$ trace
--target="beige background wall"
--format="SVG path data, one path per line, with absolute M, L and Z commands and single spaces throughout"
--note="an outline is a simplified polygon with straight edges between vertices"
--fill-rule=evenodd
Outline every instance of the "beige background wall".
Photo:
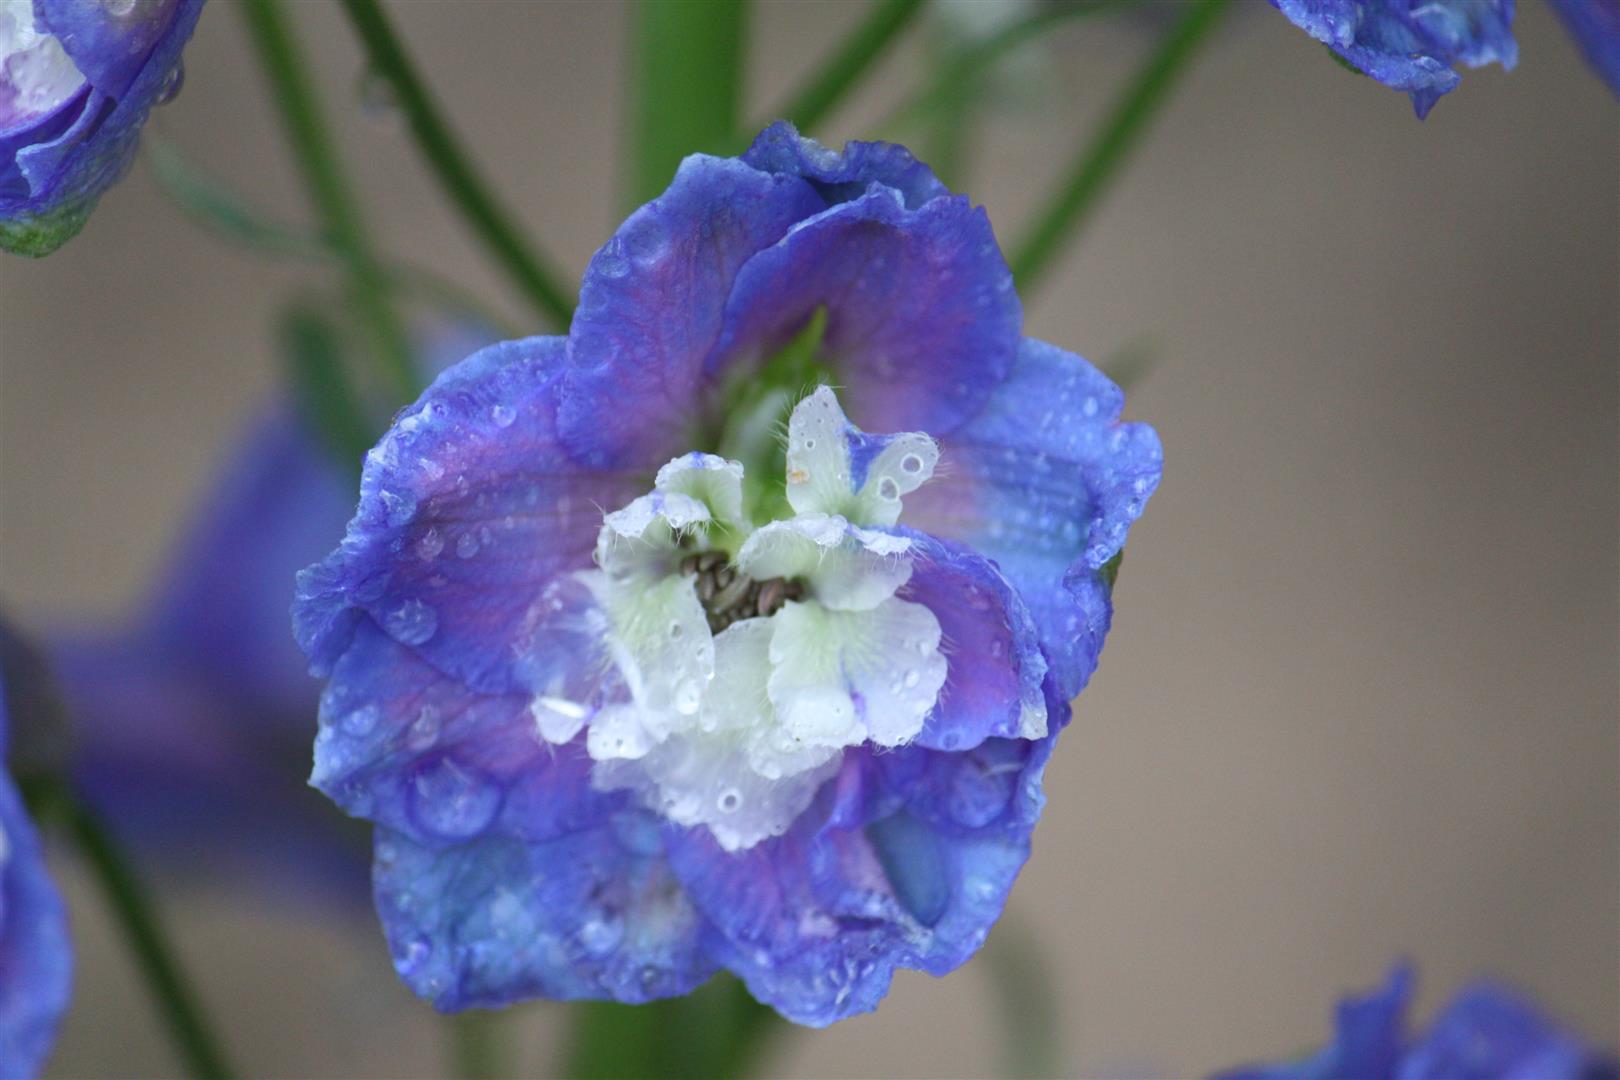
M 1070 1060 L 1078 1071 L 1188 1074 L 1318 1040 L 1336 990 L 1372 982 L 1398 953 L 1421 962 L 1425 1010 L 1476 970 L 1516 979 L 1592 1034 L 1616 1040 L 1620 813 L 1617 809 L 1617 132 L 1615 103 L 1582 66 L 1546 8 L 1523 4 L 1519 71 L 1476 71 L 1420 125 L 1399 96 L 1345 73 L 1270 9 L 1250 5 L 1230 22 L 1101 215 L 1029 307 L 1029 331 L 1099 358 L 1144 341 L 1161 360 L 1127 410 L 1158 425 L 1168 451 L 1167 479 L 1133 538 L 1105 663 L 1048 773 L 1049 809 L 1009 915 L 1036 937 L 1056 979 Z M 266 328 L 300 272 L 252 261 L 183 223 L 141 171 L 108 197 L 83 237 L 45 263 L 0 261 L 0 601 L 35 624 L 116 614 L 137 597 L 197 487 L 274 381 Z M 393 5 L 412 46 L 498 184 L 568 266 L 578 268 L 612 228 L 626 17 L 618 5 L 414 2 Z M 217 894 L 178 907 L 189 960 L 254 1073 L 428 1075 L 440 1069 L 435 1022 L 392 978 L 373 922 L 336 925 Z M 902 975 L 881 1013 L 796 1039 L 775 1062 L 782 1071 L 822 1075 L 984 1075 L 996 1063 L 986 964 L 942 980 Z M 295 217 L 303 208 L 230 0 L 210 6 L 187 58 L 188 86 L 160 123 L 174 142 L 255 199 Z M 1057 86 L 1033 111 L 999 119 L 972 188 L 1007 237 L 1145 42 L 1142 25 L 1099 18 L 1054 37 Z M 348 107 L 340 118 L 347 154 L 390 247 L 506 300 L 396 131 Z M 77 889 L 81 987 L 55 1072 L 165 1074 L 175 1067 L 95 901 Z M 755 25 L 754 112 L 759 113 L 862 11 L 855 4 L 762 2 Z M 359 59 L 333 7 L 304 3 L 296 11 L 327 87 L 352 104 Z M 868 104 L 841 115 L 828 136 L 854 136 L 918 70 L 919 50 L 905 48 Z M 541 1005 L 515 1021 L 534 1068 L 554 1045 L 559 1009 Z

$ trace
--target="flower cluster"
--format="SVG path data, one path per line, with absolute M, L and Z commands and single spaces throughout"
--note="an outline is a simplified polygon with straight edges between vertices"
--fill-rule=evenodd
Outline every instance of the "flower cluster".
M 1159 480 L 1162 452 L 1151 428 L 1120 422 L 1121 391 L 1081 358 L 1021 335 L 1021 307 L 986 216 L 897 145 L 853 143 L 837 154 L 777 124 L 739 159 L 688 157 L 665 194 L 632 215 L 590 262 L 570 335 L 497 344 L 444 373 L 367 457 L 360 507 L 340 548 L 300 577 L 294 627 L 317 672 L 326 676 L 313 782 L 349 812 L 377 823 L 374 888 L 398 972 L 441 1009 L 497 1005 L 533 995 L 643 1000 L 684 993 L 725 967 L 790 1019 L 818 1025 L 877 1006 L 897 966 L 946 973 L 975 952 L 1000 912 L 1042 807 L 1041 772 L 1097 659 L 1110 619 L 1110 563 Z
M 1400 964 L 1392 970 L 1383 987 L 1344 999 L 1338 1006 L 1334 1041 L 1315 1054 L 1295 1061 L 1246 1067 L 1220 1074 L 1216 1080 L 1502 1080 L 1542 1078 L 1578 1078 L 1582 1080 L 1615 1080 L 1620 1077 L 1620 1066 L 1546 1018 L 1535 1007 L 1512 991 L 1488 982 L 1476 982 L 1460 991 L 1420 1035 L 1407 1036 L 1406 1023 L 1414 981 L 1410 968 Z
M 28 255 L 47 255 L 80 231 L 102 192 L 118 180 L 133 158 L 140 130 L 152 106 L 173 96 L 181 78 L 180 55 L 200 13 L 204 0 L 9 0 L 0 6 L 0 249 Z

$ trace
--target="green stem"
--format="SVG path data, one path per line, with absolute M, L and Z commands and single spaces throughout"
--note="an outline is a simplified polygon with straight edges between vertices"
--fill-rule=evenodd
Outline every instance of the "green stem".
M 486 250 L 514 281 L 537 314 L 554 328 L 567 328 L 574 305 L 539 251 L 533 248 L 477 172 L 432 99 L 377 0 L 342 0 L 344 10 L 367 50 L 374 74 L 387 80 L 423 154 L 442 187 Z
M 507 1049 L 502 1038 L 501 1013 L 473 1011 L 447 1017 L 455 1076 L 460 1080 L 493 1080 L 514 1074 L 507 1059 Z
M 1063 244 L 1084 222 L 1097 205 L 1098 198 L 1167 99 L 1168 94 L 1213 29 L 1229 0 L 1192 0 L 1182 17 L 1141 65 L 1091 141 L 1084 146 L 1034 223 L 1014 246 L 1010 263 L 1021 291 L 1027 295 Z
M 285 132 L 299 160 L 308 192 L 328 237 L 344 261 L 356 304 L 386 376 L 403 399 L 413 399 L 421 387 L 406 335 L 388 297 L 388 279 L 366 233 L 358 207 L 344 175 L 311 80 L 302 60 L 280 0 L 244 0 L 240 7 L 273 91 L 272 97 L 280 111 Z
M 162 928 L 154 904 L 108 830 L 91 809 L 62 781 L 36 777 L 24 783 L 25 795 L 39 817 L 59 822 L 75 843 L 123 931 L 139 970 L 163 1015 L 189 1074 L 204 1080 L 222 1080 L 232 1073 L 190 986 L 174 960 L 174 950 Z
M 832 56 L 773 116 L 789 120 L 806 133 L 814 128 L 851 92 L 868 70 L 922 9 L 922 0 L 881 0 L 873 6 L 865 20 L 848 35 Z
M 694 152 L 724 152 L 733 147 L 736 137 L 744 69 L 748 4 L 745 0 L 639 0 L 633 10 L 633 67 L 634 77 L 631 157 L 627 197 L 634 207 L 658 195 L 669 183 L 682 158 Z
M 1089 0 L 1040 11 L 1008 25 L 991 35 L 962 50 L 949 62 L 941 65 L 916 94 L 898 105 L 872 128 L 887 133 L 906 126 L 939 108 L 952 106 L 961 96 L 961 89 L 1004 56 L 1072 19 L 1101 13 L 1124 5 L 1131 0 Z

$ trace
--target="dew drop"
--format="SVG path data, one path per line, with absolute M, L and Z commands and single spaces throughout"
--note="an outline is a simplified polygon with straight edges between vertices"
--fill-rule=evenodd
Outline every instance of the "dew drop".
M 878 492 L 881 498 L 888 501 L 896 501 L 900 495 L 899 484 L 891 477 L 883 477 L 878 486 Z
M 674 699 L 674 708 L 683 715 L 692 715 L 697 712 L 701 701 L 701 694 L 697 683 L 691 679 L 685 679 L 676 688 Z
M 498 404 L 492 407 L 490 412 L 491 418 L 496 425 L 502 428 L 510 427 L 515 422 L 516 412 L 510 405 Z
M 488 776 L 477 769 L 448 758 L 441 758 L 422 767 L 415 776 L 410 794 L 412 817 L 419 826 L 437 835 L 449 838 L 466 838 L 483 831 L 495 817 L 503 798 L 503 792 Z
M 469 559 L 476 555 L 479 549 L 478 539 L 470 532 L 462 534 L 458 539 L 455 546 L 457 556 L 463 559 Z
M 393 83 L 387 76 L 373 68 L 368 67 L 360 74 L 356 91 L 363 115 L 378 127 L 390 130 L 398 130 L 403 124 L 403 117 L 399 105 L 398 96 Z
M 735 789 L 728 789 L 718 796 L 717 804 L 719 811 L 726 813 L 734 812 L 742 805 L 742 794 Z
M 384 626 L 389 635 L 404 645 L 415 646 L 423 644 L 433 637 L 437 629 L 437 612 L 429 605 L 418 599 L 409 599 L 385 615 Z
M 902 458 L 901 466 L 906 473 L 917 474 L 923 470 L 924 463 L 921 457 L 915 454 L 908 454 Z
M 339 724 L 345 734 L 355 737 L 363 737 L 375 729 L 380 719 L 380 710 L 375 706 L 365 706 L 345 714 Z
M 578 931 L 578 939 L 582 947 L 589 953 L 595 956 L 601 956 L 611 952 L 618 947 L 624 937 L 624 922 L 615 912 L 603 910 L 582 923 Z
M 154 102 L 158 106 L 167 105 L 177 98 L 184 84 L 185 78 L 183 63 L 177 60 L 174 66 L 165 77 L 163 84 Z
M 416 547 L 418 556 L 425 561 L 434 559 L 441 553 L 444 547 L 444 540 L 437 528 L 431 527 L 418 539 Z
M 920 683 L 920 675 L 917 670 L 913 669 L 906 673 L 903 680 L 904 686 L 908 689 L 914 688 Z

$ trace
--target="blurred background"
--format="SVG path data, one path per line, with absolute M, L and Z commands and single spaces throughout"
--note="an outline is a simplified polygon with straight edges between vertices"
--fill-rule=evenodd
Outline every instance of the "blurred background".
M 1519 11 L 1520 67 L 1476 70 L 1420 124 L 1402 96 L 1347 72 L 1267 6 L 1239 4 L 1096 217 L 1026 306 L 1027 331 L 1099 360 L 1150 357 L 1126 413 L 1157 425 L 1167 450 L 1166 480 L 1131 539 L 1105 659 L 1047 773 L 1048 807 L 1032 859 L 984 956 L 946 980 L 901 973 L 880 1012 L 778 1043 L 769 1071 L 820 1076 L 982 1076 L 1003 1067 L 994 960 L 1033 947 L 1056 994 L 1066 1070 L 1085 1075 L 1187 1076 L 1320 1042 L 1337 992 L 1373 984 L 1399 955 L 1421 965 L 1420 1014 L 1478 972 L 1530 989 L 1554 1013 L 1611 1045 L 1620 1035 L 1620 564 L 1620 378 L 1620 134 L 1613 101 L 1539 2 Z M 35 632 L 124 617 L 140 601 L 226 451 L 276 388 L 273 317 L 310 269 L 256 258 L 183 220 L 141 166 L 103 201 L 82 237 L 47 261 L 0 260 L 0 606 Z M 503 196 L 573 275 L 617 223 L 629 20 L 618 3 L 395 3 L 390 10 L 442 102 Z M 429 1076 L 442 1072 L 442 1025 L 394 979 L 375 918 L 233 889 L 167 885 L 170 925 L 239 1062 L 253 1075 Z M 1141 15 L 1076 20 L 1019 57 L 1021 89 L 980 115 L 965 186 L 1010 237 L 1151 40 L 1156 4 Z M 516 318 L 521 311 L 444 206 L 396 117 L 365 99 L 360 52 L 335 6 L 294 5 L 373 227 L 387 248 L 465 284 Z M 211 4 L 186 55 L 187 85 L 154 129 L 213 175 L 287 220 L 309 217 L 237 13 Z M 101 904 L 63 852 L 80 953 L 77 996 L 50 1073 L 170 1075 L 177 1064 Z M 755 7 L 748 115 L 765 114 L 864 13 L 864 4 L 763 2 Z M 924 77 L 927 35 L 910 35 L 823 140 L 859 137 Z M 554 1061 L 565 1007 L 541 1003 L 508 1014 L 525 1070 Z

